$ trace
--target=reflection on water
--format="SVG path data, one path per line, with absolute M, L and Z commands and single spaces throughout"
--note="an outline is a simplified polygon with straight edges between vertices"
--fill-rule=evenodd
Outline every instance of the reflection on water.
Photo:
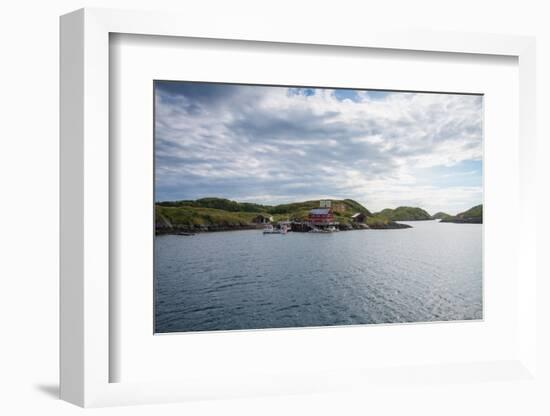
M 476 319 L 482 318 L 482 226 L 471 224 L 444 224 L 433 221 L 410 222 L 414 228 L 399 230 L 361 230 L 326 234 L 292 233 L 285 235 L 263 235 L 261 231 L 244 231 L 205 233 L 192 236 L 157 236 L 155 247 L 156 277 L 155 332 L 168 332 L 271 328 Z

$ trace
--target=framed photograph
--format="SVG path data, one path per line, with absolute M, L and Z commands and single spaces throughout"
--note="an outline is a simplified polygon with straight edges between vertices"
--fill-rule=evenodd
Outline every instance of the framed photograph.
M 155 211 L 155 333 L 336 326 L 368 324 L 476 320 L 483 319 L 482 221 L 483 95 L 439 93 L 255 85 L 154 80 Z
M 520 381 L 535 377 L 536 318 L 533 220 L 525 213 L 534 208 L 534 190 L 529 186 L 534 170 L 534 39 L 524 37 L 469 34 L 382 33 L 365 31 L 361 37 L 290 30 L 275 27 L 236 35 L 229 24 L 210 28 L 184 17 L 165 14 L 87 9 L 61 17 L 61 397 L 82 407 L 354 389 L 390 384 L 443 382 Z

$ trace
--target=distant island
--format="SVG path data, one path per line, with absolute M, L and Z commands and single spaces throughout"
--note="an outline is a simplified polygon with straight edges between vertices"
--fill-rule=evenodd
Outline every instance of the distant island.
M 421 208 L 415 207 L 401 206 L 394 209 L 386 208 L 375 215 L 386 218 L 392 221 L 410 221 L 431 220 L 432 218 L 428 212 Z
M 434 220 L 440 220 L 452 217 L 453 216 L 444 212 L 437 212 L 436 214 L 432 215 L 431 219 L 432 218 Z
M 465 211 L 454 216 L 450 216 L 446 218 L 441 219 L 441 222 L 448 223 L 464 223 L 479 224 L 483 223 L 483 206 L 484 205 L 480 204 Z
M 392 221 L 412 221 L 435 220 L 441 220 L 441 222 L 452 223 L 470 223 L 481 224 L 483 219 L 482 212 L 483 208 L 481 204 L 471 208 L 454 216 L 444 212 L 438 212 L 432 216 L 425 210 L 418 207 L 411 207 L 403 206 L 393 209 L 388 208 L 374 214 L 376 216 L 386 218 Z
M 189 233 L 209 231 L 222 231 L 263 228 L 266 224 L 277 224 L 282 222 L 297 223 L 304 223 L 308 221 L 311 211 L 319 208 L 322 200 L 314 200 L 277 205 L 265 205 L 243 202 L 238 202 L 222 198 L 211 197 L 194 200 L 166 201 L 155 203 L 155 228 L 157 234 L 168 234 Z M 330 200 L 333 219 L 337 223 L 340 231 L 359 229 L 395 229 L 410 228 L 412 226 L 398 223 L 384 215 L 374 214 L 361 204 L 351 199 Z

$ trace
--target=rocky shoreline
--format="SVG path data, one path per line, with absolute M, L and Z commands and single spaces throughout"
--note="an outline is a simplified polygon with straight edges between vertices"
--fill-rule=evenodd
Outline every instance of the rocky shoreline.
M 483 222 L 481 217 L 473 218 L 457 218 L 451 217 L 453 218 L 447 218 L 440 221 L 442 223 L 452 223 L 471 224 L 482 224 Z
M 413 228 L 411 225 L 399 223 L 394 222 L 389 224 L 372 225 L 368 228 L 373 229 L 387 230 L 396 229 L 402 229 Z
M 248 224 L 244 225 L 240 224 L 232 224 L 228 225 L 198 225 L 194 226 L 184 225 L 178 225 L 171 227 L 156 227 L 156 235 L 181 235 L 201 233 L 212 232 L 237 231 L 242 230 L 250 230 L 263 229 L 263 225 L 252 224 Z
M 156 228 L 156 235 L 193 235 L 199 233 L 232 231 L 249 230 L 260 230 L 264 228 L 264 224 L 234 224 L 218 225 L 213 224 L 209 225 L 179 225 L 159 227 Z M 365 230 L 381 230 L 400 229 L 413 228 L 409 225 L 393 222 L 392 223 L 382 224 L 377 224 L 369 226 L 365 224 L 361 223 L 340 224 L 338 227 L 340 231 Z M 304 232 L 306 231 L 295 230 L 293 229 L 294 232 Z

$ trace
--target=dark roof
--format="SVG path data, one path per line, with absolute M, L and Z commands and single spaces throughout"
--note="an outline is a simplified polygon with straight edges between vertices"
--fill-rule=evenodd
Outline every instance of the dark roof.
M 315 215 L 327 215 L 330 213 L 330 209 L 328 208 L 318 208 L 314 209 L 311 209 L 309 213 Z

